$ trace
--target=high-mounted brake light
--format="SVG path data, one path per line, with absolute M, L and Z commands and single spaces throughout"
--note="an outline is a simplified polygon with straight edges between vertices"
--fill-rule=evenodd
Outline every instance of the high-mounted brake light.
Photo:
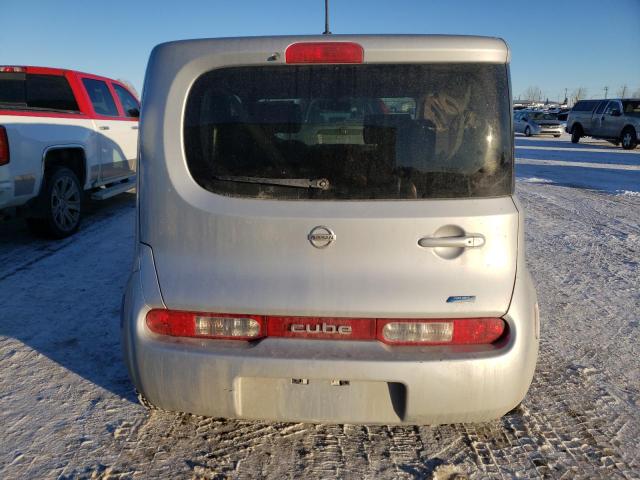
M 268 316 L 237 314 L 195 312 L 154 309 L 147 313 L 146 321 L 148 328 L 157 334 L 182 337 L 242 340 L 252 340 L 268 337 L 326 340 L 377 340 L 392 345 L 455 345 L 490 344 L 502 337 L 506 329 L 506 322 L 500 318 L 426 319 L 385 319 L 367 318 Z
M 364 51 L 362 46 L 356 43 L 350 42 L 306 42 L 302 43 L 295 43 L 288 46 L 285 52 L 285 63 L 292 64 L 327 63 L 327 64 L 346 63 L 363 63 Z
M 23 73 L 26 71 L 24 67 L 10 66 L 0 66 L 0 72 L 11 73 Z
M 4 126 L 0 126 L 0 166 L 8 164 L 10 160 L 10 153 L 7 133 Z

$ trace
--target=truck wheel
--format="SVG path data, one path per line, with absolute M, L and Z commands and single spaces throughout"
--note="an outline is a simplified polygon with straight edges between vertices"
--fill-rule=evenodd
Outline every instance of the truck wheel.
M 571 135 L 571 142 L 575 144 L 577 144 L 582 136 L 582 128 L 578 125 L 573 127 Z
M 529 126 L 527 126 L 524 131 L 524 133 L 526 137 L 530 137 L 531 135 L 531 131 Z
M 42 193 L 43 217 L 26 219 L 28 226 L 34 233 L 59 238 L 64 238 L 71 235 L 77 231 L 80 224 L 82 205 L 82 189 L 75 173 L 66 167 L 58 167 L 46 178 Z
M 623 149 L 627 150 L 631 150 L 636 148 L 637 144 L 637 140 L 636 133 L 635 129 L 632 127 L 628 127 L 623 130 L 621 137 L 621 141 Z

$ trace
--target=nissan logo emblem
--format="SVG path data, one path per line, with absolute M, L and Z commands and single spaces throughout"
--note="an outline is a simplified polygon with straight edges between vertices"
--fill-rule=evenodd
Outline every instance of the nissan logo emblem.
M 324 226 L 315 226 L 311 231 L 307 237 L 312 246 L 319 249 L 325 248 L 336 240 L 336 236 L 334 232 L 330 229 Z

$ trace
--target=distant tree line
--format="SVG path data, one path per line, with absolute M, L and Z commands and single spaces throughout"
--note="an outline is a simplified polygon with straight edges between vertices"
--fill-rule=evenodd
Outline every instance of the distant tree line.
M 541 103 L 545 100 L 545 96 L 542 90 L 537 86 L 530 86 L 522 93 L 522 97 L 527 100 Z M 615 92 L 615 97 L 620 98 L 640 98 L 640 87 L 634 90 L 630 89 L 627 84 L 622 84 Z M 570 93 L 566 99 L 569 105 L 573 105 L 578 101 L 588 97 L 588 89 L 581 86 L 576 88 Z M 603 93 L 598 97 L 605 97 L 605 92 L 609 91 L 609 87 L 603 87 Z M 559 99 L 557 100 L 561 101 L 564 99 Z

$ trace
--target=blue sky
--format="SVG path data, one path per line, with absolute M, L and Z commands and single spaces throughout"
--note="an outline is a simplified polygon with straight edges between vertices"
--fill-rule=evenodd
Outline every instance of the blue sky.
M 505 38 L 512 48 L 512 73 L 514 98 L 531 86 L 539 86 L 547 98 L 556 98 L 581 86 L 587 88 L 587 97 L 602 96 L 604 87 L 609 86 L 609 96 L 613 96 L 621 85 L 627 84 L 631 92 L 640 91 L 640 0 L 528 0 L 425 0 L 419 1 L 331 0 L 331 30 L 336 33 L 443 33 L 499 36 Z M 148 56 L 154 45 L 166 41 L 189 38 L 283 34 L 307 34 L 322 33 L 324 0 L 239 0 L 229 1 L 201 0 L 111 0 L 107 2 L 88 0 L 0 0 L 0 64 L 58 66 L 129 80 L 140 92 Z

